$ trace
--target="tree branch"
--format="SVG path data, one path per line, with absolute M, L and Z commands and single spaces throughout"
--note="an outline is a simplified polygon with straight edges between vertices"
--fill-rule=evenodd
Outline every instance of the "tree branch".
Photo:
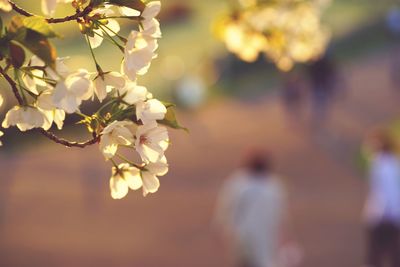
M 76 20 L 87 15 L 88 14 L 92 11 L 92 7 L 89 5 L 84 9 L 80 11 L 79 10 L 73 15 L 68 16 L 61 18 L 48 18 L 45 20 L 49 23 L 61 23 Z M 20 7 L 12 1 L 10 0 L 9 1 L 13 9 L 13 10 L 22 15 L 28 17 L 35 16 L 35 15 L 31 13 Z
M 64 145 L 64 146 L 72 148 L 72 147 L 83 148 L 98 143 L 100 140 L 100 136 L 94 134 L 92 139 L 89 140 L 84 142 L 72 142 L 56 136 L 56 135 L 50 132 L 40 128 L 41 129 L 37 129 L 39 133 L 40 133 L 49 139 L 58 144 Z M 4 69 L 0 67 L 0 73 L 6 80 L 12 89 L 13 92 L 19 104 L 19 105 L 23 105 L 24 103 L 23 99 L 20 94 L 18 90 L 17 84 L 15 82 L 4 70 Z

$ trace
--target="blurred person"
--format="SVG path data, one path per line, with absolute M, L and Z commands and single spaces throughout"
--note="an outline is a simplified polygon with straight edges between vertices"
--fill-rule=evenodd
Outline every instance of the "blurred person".
M 335 63 L 328 52 L 326 54 L 311 64 L 308 69 L 309 73 L 310 85 L 310 90 L 312 106 L 312 114 L 313 124 L 316 126 L 320 126 L 327 118 L 328 113 L 332 100 L 334 96 L 337 83 L 338 79 L 338 75 L 337 70 Z
M 381 135 L 378 140 L 378 147 L 372 158 L 369 173 L 369 191 L 365 208 L 365 216 L 367 221 L 369 238 L 368 245 L 368 252 L 367 261 L 368 267 L 380 267 L 384 266 L 395 267 L 400 267 L 400 162 L 395 153 L 393 140 L 386 135 Z M 385 265 L 386 262 L 391 265 Z
M 284 73 L 283 79 L 282 96 L 282 101 L 286 110 L 288 117 L 292 125 L 297 124 L 301 118 L 301 112 L 302 110 L 304 97 L 303 82 L 299 73 L 295 72 Z
M 227 241 L 234 255 L 235 266 L 240 267 L 269 267 L 294 266 L 300 257 L 296 246 L 291 245 L 282 250 L 282 244 L 291 244 L 283 241 L 288 241 L 287 226 L 288 218 L 286 190 L 272 170 L 270 161 L 267 155 L 262 152 L 253 152 L 248 157 L 244 165 L 244 167 L 234 172 L 232 176 L 225 182 L 221 190 L 217 203 L 215 217 L 215 221 L 224 233 L 223 237 Z

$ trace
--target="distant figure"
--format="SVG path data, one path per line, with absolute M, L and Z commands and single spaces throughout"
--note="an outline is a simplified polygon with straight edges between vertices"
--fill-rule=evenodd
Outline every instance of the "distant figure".
M 394 152 L 394 145 L 389 137 L 380 137 L 378 150 L 373 157 L 370 169 L 369 194 L 366 202 L 365 213 L 369 229 L 368 266 L 375 267 L 389 266 L 390 267 L 400 267 L 400 163 L 398 158 Z M 385 265 L 386 262 L 391 265 Z
M 336 67 L 334 62 L 328 54 L 326 54 L 316 61 L 312 63 L 309 67 L 310 89 L 312 105 L 313 122 L 316 126 L 320 126 L 324 121 L 327 117 L 329 108 L 335 93 L 336 85 L 338 79 L 338 75 Z
M 217 223 L 222 229 L 233 250 L 237 267 L 259 267 L 292 266 L 288 263 L 283 264 L 278 256 L 284 236 L 285 225 L 287 218 L 286 190 L 272 172 L 268 157 L 264 153 L 256 152 L 249 156 L 244 166 L 241 170 L 237 170 L 224 184 L 219 196 L 215 218 Z M 289 259 L 293 254 L 289 253 Z M 287 262 L 291 262 L 290 258 Z
M 292 124 L 295 123 L 297 124 L 301 118 L 301 114 L 304 97 L 303 84 L 301 77 L 298 73 L 293 72 L 285 74 L 283 82 L 282 95 L 282 100 L 286 110 L 288 117 Z

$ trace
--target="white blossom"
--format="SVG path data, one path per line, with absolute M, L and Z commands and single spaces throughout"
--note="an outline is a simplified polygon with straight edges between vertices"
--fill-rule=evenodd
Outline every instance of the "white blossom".
M 0 107 L 3 105 L 4 101 L 4 99 L 2 95 L 0 93 Z
M 146 74 L 150 66 L 152 59 L 157 56 L 154 52 L 157 47 L 156 39 L 151 38 L 147 38 L 140 33 L 136 31 L 132 31 L 129 36 L 124 52 L 125 56 L 121 68 L 123 73 L 128 76 L 132 81 L 136 80 L 136 75 L 142 75 Z
M 112 175 L 110 179 L 110 185 L 111 195 L 113 199 L 121 199 L 125 197 L 130 189 L 135 190 L 139 189 L 143 185 L 142 181 L 139 168 L 133 167 L 126 163 L 122 163 L 117 167 L 112 167 Z
M 168 132 L 166 128 L 162 126 L 158 126 L 156 122 L 152 122 L 138 127 L 136 133 L 135 148 L 141 157 L 144 162 L 158 162 L 164 155 L 165 150 L 168 148 L 169 142 Z
M 122 74 L 121 74 L 117 72 L 111 72 L 103 74 L 103 78 L 100 74 L 95 80 L 94 83 L 94 90 L 100 102 L 102 102 L 107 96 L 107 94 L 113 87 L 118 89 L 121 88 L 125 87 L 125 79 Z
M 158 162 L 153 163 L 149 163 L 146 167 L 141 173 L 142 180 L 143 184 L 143 195 L 145 196 L 149 193 L 153 193 L 157 192 L 160 185 L 160 184 L 159 180 L 157 176 L 164 176 L 168 171 L 168 165 L 166 159 L 164 155 Z
M 9 0 L 0 0 L 0 10 L 2 10 L 6 12 L 10 12 L 12 10 L 12 6 L 11 5 L 8 1 Z
M 161 38 L 161 33 L 159 21 L 154 18 L 160 13 L 161 7 L 161 2 L 159 1 L 154 1 L 148 3 L 145 8 L 141 15 L 143 19 L 141 20 L 141 24 L 143 28 L 143 33 L 144 33 L 155 38 Z
M 53 101 L 56 107 L 63 110 L 68 113 L 73 113 L 77 111 L 83 100 L 87 100 L 93 97 L 94 90 L 93 89 L 93 84 L 90 79 L 90 74 L 85 70 L 82 69 L 77 72 L 71 74 L 64 79 L 58 82 L 54 90 Z
M 119 145 L 123 145 L 128 146 L 134 144 L 134 137 L 131 129 L 130 128 L 134 127 L 134 123 L 130 121 L 114 121 L 105 128 L 104 129 L 101 134 L 101 138 L 99 146 L 105 158 L 109 159 L 115 156 Z
M 55 64 L 55 70 L 49 67 L 46 68 L 46 73 L 49 77 L 50 78 L 57 81 L 61 79 L 61 78 L 65 78 L 71 73 L 65 62 L 68 58 L 69 57 L 64 57 L 62 58 L 57 58 Z
M 122 89 L 117 90 L 120 95 L 124 95 L 124 96 L 123 100 L 127 103 L 131 105 L 134 105 L 147 99 L 148 92 L 146 88 L 147 87 L 137 85 L 136 82 L 128 81 L 127 80 L 125 87 L 121 88 Z
M 145 102 L 140 102 L 136 104 L 136 113 L 137 119 L 141 120 L 144 124 L 152 122 L 158 120 L 163 120 L 167 111 L 167 110 L 163 103 L 156 99 L 151 99 Z
M 33 107 L 28 107 L 16 106 L 8 111 L 2 124 L 2 128 L 8 128 L 11 126 L 17 126 L 20 131 L 25 131 L 30 130 L 34 128 L 41 128 L 45 127 L 48 123 L 47 118 L 41 111 Z
M 61 130 L 63 126 L 65 118 L 66 115 L 64 110 L 58 109 L 56 107 L 53 102 L 53 98 L 52 91 L 48 90 L 42 93 L 41 93 L 37 100 L 36 105 L 41 112 L 45 115 L 47 119 L 45 125 L 42 127 L 46 130 L 50 129 L 53 123 L 54 122 L 57 126 L 58 129 Z

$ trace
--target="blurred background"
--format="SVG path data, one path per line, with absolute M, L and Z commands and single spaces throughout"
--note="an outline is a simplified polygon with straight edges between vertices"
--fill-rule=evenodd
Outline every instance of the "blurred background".
M 328 51 L 330 65 L 335 71 L 337 85 L 322 102 L 315 97 L 312 85 L 315 66 L 311 63 L 298 65 L 288 74 L 283 73 L 261 55 L 255 63 L 244 63 L 226 50 L 225 45 L 213 35 L 214 19 L 226 9 L 229 1 L 164 0 L 160 18 L 163 34 L 160 44 L 159 56 L 153 63 L 149 74 L 138 81 L 161 99 L 178 103 L 178 120 L 191 131 L 170 131 L 172 144 L 167 153 L 170 165 L 170 173 L 162 179 L 159 193 L 143 198 L 140 192 L 131 193 L 121 201 L 112 200 L 109 194 L 110 165 L 104 161 L 96 146 L 84 150 L 64 148 L 34 134 L 22 134 L 13 130 L 5 131 L 4 146 L 0 151 L 0 266 L 67 266 L 210 267 L 231 266 L 211 225 L 217 193 L 222 183 L 239 164 L 243 154 L 250 147 L 266 148 L 273 157 L 275 167 L 288 187 L 293 226 L 297 241 L 302 246 L 305 256 L 302 267 L 353 267 L 362 265 L 365 252 L 365 241 L 362 209 L 366 191 L 366 182 L 359 152 L 365 136 L 375 128 L 392 124 L 400 114 L 400 38 L 396 36 L 396 1 L 352 0 L 334 0 L 321 18 L 333 36 Z M 68 65 L 72 68 L 83 66 L 94 69 L 84 40 L 74 23 L 57 28 L 66 38 L 56 41 L 60 56 L 71 56 Z M 120 56 L 118 49 L 105 44 L 98 51 L 100 63 L 110 69 L 119 69 L 119 62 L 108 60 Z M 36 13 L 40 12 L 39 1 L 19 0 L 19 4 Z M 63 136 L 83 140 L 84 138 L 72 123 Z M 61 4 L 57 16 L 74 12 Z M 8 97 L 7 106 L 15 105 L 12 99 Z M 7 90 L 0 90 L 1 94 L 7 95 Z

